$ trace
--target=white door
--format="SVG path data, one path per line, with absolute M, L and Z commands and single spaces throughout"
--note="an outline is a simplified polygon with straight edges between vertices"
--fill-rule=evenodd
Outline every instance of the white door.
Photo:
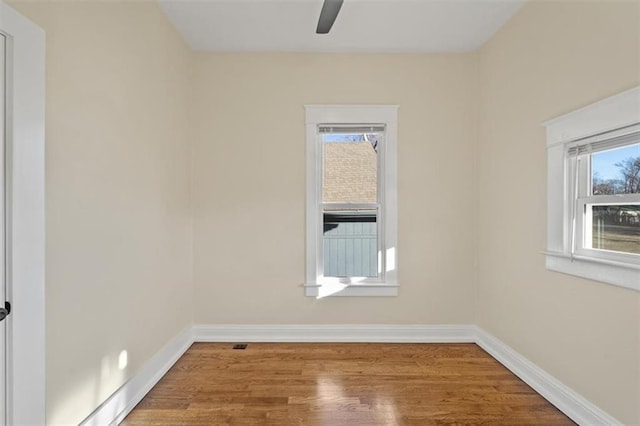
M 0 33 L 0 309 L 5 307 L 5 294 L 6 290 L 5 279 L 5 201 L 5 138 L 6 134 L 5 127 L 5 87 L 6 81 L 5 74 L 5 63 L 6 65 L 5 50 L 6 38 Z M 0 322 L 0 426 L 5 425 L 7 416 L 6 411 L 6 338 L 7 318 Z M 0 316 L 4 316 L 4 312 L 0 312 Z

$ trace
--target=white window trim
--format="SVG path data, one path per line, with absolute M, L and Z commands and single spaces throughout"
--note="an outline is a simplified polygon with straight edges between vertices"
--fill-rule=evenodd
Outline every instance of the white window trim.
M 0 29 L 8 38 L 9 65 L 6 73 L 12 83 L 8 92 L 7 124 L 9 133 L 7 140 L 10 172 L 8 180 L 10 196 L 7 204 L 11 213 L 8 226 L 10 258 L 8 265 L 8 295 L 14 309 L 6 320 L 8 331 L 7 372 L 7 424 L 45 424 L 45 390 L 45 229 L 45 35 L 44 31 L 0 0 Z
M 628 261 L 628 256 L 595 257 L 583 252 L 575 253 L 572 257 L 570 240 L 571 212 L 570 205 L 573 201 L 567 188 L 570 177 L 565 166 L 565 150 L 568 143 L 618 129 L 629 129 L 640 124 L 640 86 L 563 115 L 542 124 L 546 127 L 547 139 L 547 233 L 546 268 L 551 270 L 640 291 L 640 265 Z
M 396 296 L 398 292 L 397 267 L 397 124 L 398 105 L 306 105 L 306 112 L 306 240 L 306 272 L 305 295 L 318 298 L 330 296 Z M 376 283 L 344 283 L 341 279 L 320 278 L 319 254 L 322 249 L 322 241 L 317 225 L 320 220 L 318 208 L 322 196 L 321 187 L 318 183 L 322 174 L 318 138 L 318 124 L 385 124 L 384 150 L 384 165 L 382 171 L 384 182 L 384 200 L 382 217 L 384 221 L 382 240 L 386 249 L 382 254 L 384 258 L 381 264 L 385 265 L 384 282 Z

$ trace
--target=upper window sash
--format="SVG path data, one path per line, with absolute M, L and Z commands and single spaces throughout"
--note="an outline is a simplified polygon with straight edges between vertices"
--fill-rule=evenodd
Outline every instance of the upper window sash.
M 326 204 L 338 204 L 324 201 L 322 196 L 324 177 L 324 155 L 323 134 L 372 133 L 380 133 L 381 138 L 378 142 L 376 149 L 376 163 L 377 167 L 376 180 L 376 193 L 377 197 L 376 204 L 381 206 L 384 201 L 385 183 L 386 142 L 385 137 L 386 126 L 383 124 L 336 124 L 317 124 L 317 135 L 316 139 L 318 156 L 318 165 L 320 173 L 319 185 L 320 185 L 319 191 L 321 196 L 319 202 Z M 362 203 L 357 200 L 352 204 L 357 205 Z

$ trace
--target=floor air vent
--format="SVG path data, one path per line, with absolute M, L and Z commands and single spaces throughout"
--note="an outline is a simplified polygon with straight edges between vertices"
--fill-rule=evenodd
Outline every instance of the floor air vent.
M 238 350 L 242 350 L 246 349 L 248 345 L 246 344 L 235 344 L 233 347 L 233 349 Z

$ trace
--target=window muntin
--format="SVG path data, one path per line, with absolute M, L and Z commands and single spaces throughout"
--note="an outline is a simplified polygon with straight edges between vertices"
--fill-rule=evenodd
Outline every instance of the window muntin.
M 384 221 L 382 220 L 383 208 L 382 202 L 384 190 L 379 174 L 383 163 L 384 125 L 337 125 L 325 124 L 318 126 L 318 138 L 322 147 L 322 189 L 321 214 L 323 219 L 321 261 L 323 267 L 320 277 L 329 277 L 342 282 L 384 282 L 384 257 L 380 255 L 383 249 Z

